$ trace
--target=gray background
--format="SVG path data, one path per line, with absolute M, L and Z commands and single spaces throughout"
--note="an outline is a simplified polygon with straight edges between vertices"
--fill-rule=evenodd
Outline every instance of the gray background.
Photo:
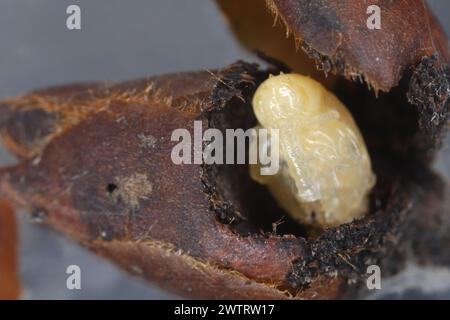
M 117 81 L 157 74 L 179 71 L 221 67 L 240 59 L 252 60 L 251 55 L 241 49 L 228 30 L 225 23 L 212 0 L 85 0 L 81 1 L 51 0 L 0 0 L 0 98 L 20 94 L 40 87 L 80 81 L 106 80 Z M 30 224 L 23 213 L 20 217 L 20 272 L 24 288 L 23 299 L 134 298 L 170 298 L 174 297 L 122 272 L 107 262 L 76 246 L 60 235 L 37 225 Z M 383 282 L 383 290 L 374 294 L 373 298 L 384 297 L 450 297 L 450 271 L 445 269 L 425 270 L 411 265 L 406 272 L 396 278 Z M 69 4 L 79 4 L 82 10 L 82 31 L 70 31 L 65 28 L 66 9 Z M 70 263 L 80 265 L 82 272 L 82 290 L 68 291 L 65 286 L 66 277 L 65 270 Z M 443 0 L 429 1 L 450 34 L 450 2 Z M 440 156 L 436 166 L 444 173 L 450 172 L 449 154 L 446 149 Z M 12 164 L 14 159 L 0 149 L 0 165 Z

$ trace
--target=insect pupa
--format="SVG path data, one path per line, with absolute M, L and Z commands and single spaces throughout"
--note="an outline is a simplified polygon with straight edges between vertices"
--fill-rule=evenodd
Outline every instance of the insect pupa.
M 260 175 L 259 164 L 249 166 L 252 179 L 267 186 L 281 207 L 287 211 L 294 219 L 306 224 L 320 226 L 336 226 L 364 215 L 368 205 L 368 195 L 375 183 L 375 176 L 372 170 L 370 158 L 362 136 L 351 114 L 335 95 L 311 78 L 297 74 L 283 74 L 276 76 L 272 76 L 259 86 L 253 98 L 253 108 L 260 127 L 279 130 L 279 146 L 265 145 L 265 148 L 279 148 L 280 162 L 280 170 L 274 175 Z

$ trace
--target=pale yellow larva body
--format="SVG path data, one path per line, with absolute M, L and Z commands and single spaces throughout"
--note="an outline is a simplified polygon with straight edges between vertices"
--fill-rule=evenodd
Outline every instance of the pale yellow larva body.
M 269 129 L 279 129 L 279 147 L 281 166 L 277 174 L 264 176 L 260 174 L 259 165 L 249 166 L 252 178 L 268 187 L 279 203 L 293 218 L 307 224 L 322 226 L 336 226 L 362 216 L 366 212 L 368 194 L 376 181 L 372 171 L 370 159 L 361 134 L 348 110 L 334 95 L 313 79 L 296 74 L 282 74 L 277 76 L 272 76 L 260 85 L 253 98 L 253 109 L 261 127 Z

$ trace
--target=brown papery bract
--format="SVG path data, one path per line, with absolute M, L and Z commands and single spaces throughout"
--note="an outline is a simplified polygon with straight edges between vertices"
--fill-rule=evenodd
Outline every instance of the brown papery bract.
M 3 199 L 0 199 L 0 299 L 18 299 L 20 292 L 20 287 L 18 275 L 17 246 L 16 222 L 14 213 L 9 203 Z

